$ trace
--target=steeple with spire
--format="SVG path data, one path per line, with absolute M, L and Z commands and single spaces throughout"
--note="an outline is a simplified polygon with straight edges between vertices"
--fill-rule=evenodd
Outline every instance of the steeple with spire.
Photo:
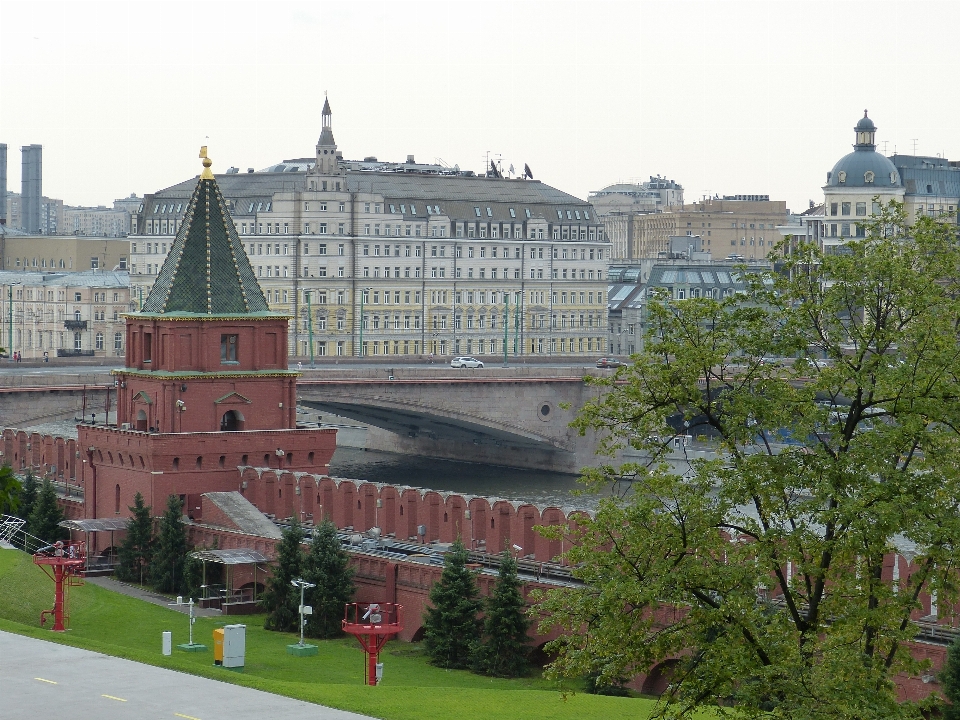
M 333 176 L 342 174 L 340 166 L 336 143 L 332 130 L 332 113 L 329 100 L 326 96 L 321 115 L 322 123 L 321 133 L 316 148 L 316 164 L 310 174 L 315 175 Z M 326 189 L 316 186 L 311 189 Z

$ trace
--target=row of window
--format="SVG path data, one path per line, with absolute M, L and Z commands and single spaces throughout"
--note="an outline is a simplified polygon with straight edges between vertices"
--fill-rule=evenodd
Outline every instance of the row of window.
M 530 354 L 585 353 L 600 352 L 603 346 L 601 338 L 541 338 L 530 338 L 524 345 L 528 346 Z M 451 350 L 454 355 L 465 353 L 469 355 L 501 355 L 503 351 L 503 342 L 497 339 L 478 339 L 466 338 L 457 340 L 452 343 L 445 340 L 433 340 L 425 343 L 425 351 L 435 355 L 447 355 Z M 379 341 L 363 341 L 362 348 L 362 355 L 393 355 L 420 354 L 420 341 L 409 341 L 391 340 Z M 337 341 L 337 355 L 345 354 L 345 341 Z M 317 355 L 326 355 L 326 343 L 317 343 Z M 517 345 L 513 338 L 507 341 L 507 351 L 512 353 Z
M 18 330 L 16 332 L 16 346 L 26 349 L 60 349 L 64 348 L 65 332 L 56 332 L 56 347 L 54 347 L 54 331 L 37 330 L 35 336 L 33 330 Z M 94 339 L 95 350 L 101 351 L 105 349 L 106 338 L 104 332 L 96 332 Z M 114 335 L 114 351 L 123 351 L 123 333 L 117 331 Z M 82 333 L 76 331 L 73 335 L 73 350 L 83 350 Z M 34 338 L 36 338 L 36 346 L 34 346 Z
M 549 327 L 557 329 L 565 329 L 602 327 L 601 317 L 590 314 L 551 314 L 549 318 L 546 313 L 526 313 L 525 327 L 532 329 L 541 329 Z M 422 318 L 419 314 L 392 315 L 363 314 L 363 330 L 384 330 L 405 331 L 421 329 Z M 473 315 L 456 313 L 453 320 L 453 329 L 457 330 L 496 331 L 502 327 L 501 317 L 498 313 Z M 435 312 L 431 317 L 433 330 L 447 330 L 450 315 Z M 327 330 L 327 318 L 317 318 L 315 328 L 322 330 Z M 345 318 L 336 318 L 336 328 L 339 332 L 345 330 Z M 515 327 L 516 317 L 512 313 L 506 316 L 508 327 Z M 304 321 L 303 330 L 309 329 Z

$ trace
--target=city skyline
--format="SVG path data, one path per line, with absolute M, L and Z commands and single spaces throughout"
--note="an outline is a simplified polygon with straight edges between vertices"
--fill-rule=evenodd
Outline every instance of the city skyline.
M 281 3 L 269 6 L 210 4 L 3 3 L 0 7 L 0 141 L 9 145 L 8 190 L 20 191 L 20 146 L 36 143 L 44 145 L 43 194 L 80 205 L 108 204 L 116 198 L 152 192 L 195 175 L 197 147 L 208 144 L 216 173 L 231 167 L 260 169 L 285 159 L 311 156 L 320 132 L 320 112 L 326 90 L 333 105 L 336 136 L 346 159 L 438 160 L 482 173 L 488 154 L 520 172 L 527 162 L 536 178 L 581 198 L 609 184 L 662 174 L 683 184 L 687 203 L 712 194 L 768 194 L 797 212 L 821 197 L 827 171 L 850 149 L 851 129 L 866 107 L 877 124 L 879 151 L 960 157 L 951 122 L 958 101 L 929 90 L 928 27 L 933 16 L 944 26 L 960 17 L 960 7 L 936 1 L 914 4 L 921 12 L 894 15 L 894 3 L 682 3 Z M 937 49 L 936 66 L 957 66 L 960 51 L 949 45 Z

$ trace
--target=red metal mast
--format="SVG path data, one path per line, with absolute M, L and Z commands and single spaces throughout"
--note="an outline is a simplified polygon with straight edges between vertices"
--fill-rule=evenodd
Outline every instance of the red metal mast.
M 402 605 L 391 603 L 347 603 L 345 609 L 345 615 L 342 625 L 344 631 L 357 637 L 366 654 L 365 670 L 366 670 L 365 684 L 377 685 L 379 681 L 377 675 L 378 655 L 387 641 L 403 629 L 401 618 Z M 365 615 L 360 613 L 366 608 Z
M 33 555 L 34 563 L 42 568 L 47 575 L 55 581 L 55 599 L 53 608 L 42 612 L 40 618 L 41 627 L 45 624 L 47 615 L 52 615 L 54 619 L 53 631 L 62 633 L 66 629 L 65 625 L 70 621 L 68 608 L 69 596 L 68 591 L 71 586 L 82 585 L 82 574 L 86 559 L 85 541 L 65 543 L 58 541 L 52 545 L 40 549 Z

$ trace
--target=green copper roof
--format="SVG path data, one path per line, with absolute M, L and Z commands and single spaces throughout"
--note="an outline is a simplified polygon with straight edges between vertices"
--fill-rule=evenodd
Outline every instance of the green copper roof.
M 269 312 L 269 307 L 255 276 L 215 179 L 200 177 L 193 193 L 187 212 L 170 251 L 142 308 L 144 314 L 160 314 L 239 315 Z

